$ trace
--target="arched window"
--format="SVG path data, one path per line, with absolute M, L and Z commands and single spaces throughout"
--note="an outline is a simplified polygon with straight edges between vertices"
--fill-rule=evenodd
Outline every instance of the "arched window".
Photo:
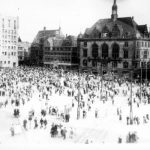
M 128 62 L 123 62 L 123 68 L 128 68 Z
M 98 58 L 98 46 L 95 42 L 92 46 L 92 57 L 96 58 L 97 56 Z
M 115 43 L 114 45 L 113 43 L 112 52 L 112 58 L 116 59 L 119 58 L 119 45 Z
M 87 57 L 87 49 L 83 49 L 83 57 Z
M 83 66 L 87 66 L 87 60 L 85 58 L 83 61 Z
M 93 67 L 97 67 L 97 61 L 93 60 L 92 61 L 92 65 Z
M 108 56 L 108 46 L 105 42 L 102 46 L 102 58 L 107 58 Z
M 112 29 L 112 36 L 115 37 L 119 37 L 120 36 L 120 32 L 119 28 L 117 24 L 115 24 Z
M 124 58 L 128 58 L 128 50 L 124 50 Z

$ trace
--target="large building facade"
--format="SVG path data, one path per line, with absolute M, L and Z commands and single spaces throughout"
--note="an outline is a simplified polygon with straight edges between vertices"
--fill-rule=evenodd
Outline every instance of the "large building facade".
M 92 27 L 87 29 L 83 35 L 79 34 L 77 42 L 80 55 L 80 70 L 84 70 L 89 71 L 100 73 L 105 73 L 114 72 L 119 74 L 130 73 L 131 70 L 137 71 L 138 72 L 140 68 L 149 68 L 150 52 L 150 40 L 147 25 L 139 25 L 135 22 L 133 17 L 126 17 L 120 18 L 118 17 L 116 0 L 114 0 L 114 3 L 112 7 L 112 13 L 110 18 L 106 19 L 101 19 L 96 22 Z
M 55 67 L 59 68 L 68 69 L 78 69 L 79 60 L 79 56 L 77 50 L 77 39 L 74 37 L 72 36 L 68 36 L 63 39 L 59 40 L 60 39 L 56 39 L 52 41 L 48 39 L 49 40 L 45 41 L 44 48 L 44 65 L 47 66 Z
M 60 38 L 60 40 L 64 38 L 64 36 L 61 31 L 61 28 L 54 30 L 46 30 L 45 26 L 44 29 L 40 31 L 39 31 L 31 45 L 30 59 L 30 63 L 31 65 L 42 66 L 44 65 L 44 45 L 45 41 L 49 40 L 52 44 L 53 42 L 53 40 L 58 39 L 58 43 Z
M 17 67 L 18 65 L 18 33 L 19 25 L 19 21 L 18 17 L 12 17 L 4 16 L 0 15 L 0 67 Z
M 45 30 L 39 31 L 32 44 L 31 43 L 31 48 L 30 59 L 31 65 L 44 66 L 51 67 L 55 67 L 67 69 L 76 69 L 78 68 L 79 60 L 79 55 L 77 52 L 77 38 L 73 36 L 67 36 L 65 37 L 62 33 L 60 28 L 57 30 L 46 30 L 46 28 L 43 29 Z

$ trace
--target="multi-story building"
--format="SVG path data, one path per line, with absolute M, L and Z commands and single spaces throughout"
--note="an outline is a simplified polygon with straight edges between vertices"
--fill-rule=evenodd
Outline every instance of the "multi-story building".
M 133 17 L 124 17 L 120 18 L 118 17 L 116 0 L 114 0 L 114 3 L 112 7 L 112 13 L 110 18 L 98 20 L 91 28 L 86 29 L 84 34 L 83 35 L 79 34 L 77 42 L 80 55 L 80 69 L 82 70 L 105 73 L 112 72 L 119 73 L 120 75 L 126 73 L 130 73 L 130 71 L 134 69 L 135 72 L 137 72 L 141 69 L 141 65 L 143 61 L 148 63 L 150 59 L 150 40 L 147 25 L 138 25 L 135 21 Z
M 66 69 L 77 69 L 78 67 L 79 62 L 76 41 L 78 40 L 74 37 L 72 36 L 68 36 L 64 39 L 60 40 L 57 39 L 53 40 L 53 42 L 50 40 L 49 39 L 45 41 L 44 46 L 44 65 L 48 66 L 61 68 Z
M 53 43 L 53 40 L 57 39 L 58 41 L 64 38 L 64 36 L 61 31 L 61 28 L 60 28 L 56 30 L 46 30 L 45 26 L 44 29 L 40 31 L 39 31 L 31 45 L 30 61 L 31 65 L 34 65 L 43 66 L 43 60 L 44 48 L 43 50 L 44 43 L 47 39 Z
M 14 17 L 4 16 L 0 15 L 0 67 L 14 67 L 18 66 L 18 35 L 19 23 L 19 19 L 18 17 Z
M 22 65 L 27 63 L 28 60 L 29 62 L 30 49 L 31 43 L 27 42 L 18 41 L 18 61 L 19 65 Z
M 52 67 L 57 66 L 57 67 L 73 69 L 78 68 L 78 64 L 79 62 L 78 57 L 79 59 L 79 55 L 77 52 L 77 38 L 76 38 L 73 36 L 67 36 L 65 37 L 62 33 L 60 28 L 57 30 L 46 30 L 44 27 L 44 30 L 38 32 L 38 33 L 31 46 L 31 53 L 30 57 L 31 63 L 32 65 L 45 66 L 50 66 Z

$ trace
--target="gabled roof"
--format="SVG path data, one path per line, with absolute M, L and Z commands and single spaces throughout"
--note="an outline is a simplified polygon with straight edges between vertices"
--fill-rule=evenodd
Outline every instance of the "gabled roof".
M 43 30 L 39 31 L 34 40 L 33 43 L 40 43 L 40 41 L 41 39 L 46 40 L 50 37 L 63 37 L 63 34 L 62 34 L 60 29 L 56 29 L 58 30 Z
M 140 32 L 141 33 L 143 34 L 148 33 L 147 25 L 137 25 L 137 28 Z
M 121 17 L 123 18 L 118 18 L 116 19 L 132 27 L 134 27 L 133 22 L 133 18 L 131 17 Z M 135 23 L 136 25 L 136 22 Z
M 87 36 L 91 36 L 94 32 L 96 30 L 101 33 L 102 33 L 102 32 L 106 25 L 106 27 L 110 30 L 108 31 L 112 32 L 112 30 L 115 24 L 117 24 L 119 28 L 119 29 L 121 32 L 123 34 L 127 32 L 128 32 L 134 37 L 136 37 L 137 32 L 139 35 L 143 35 L 144 32 L 147 31 L 147 26 L 145 25 L 139 25 L 134 21 L 133 17 L 123 17 L 121 18 L 116 18 L 118 19 L 114 22 L 111 18 L 101 19 L 96 22 L 91 28 L 87 28 L 85 31 L 84 35 L 85 37 Z

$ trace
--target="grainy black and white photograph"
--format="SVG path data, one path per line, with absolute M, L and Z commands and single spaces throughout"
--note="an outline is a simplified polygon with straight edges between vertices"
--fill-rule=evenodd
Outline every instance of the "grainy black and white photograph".
M 142 149 L 146 146 L 150 147 L 150 0 L 0 0 L 0 147 L 7 148 L 13 150 L 22 149 L 67 149 L 92 149 L 96 146 L 111 149 L 118 147 L 121 149 L 129 149 L 135 147 Z

